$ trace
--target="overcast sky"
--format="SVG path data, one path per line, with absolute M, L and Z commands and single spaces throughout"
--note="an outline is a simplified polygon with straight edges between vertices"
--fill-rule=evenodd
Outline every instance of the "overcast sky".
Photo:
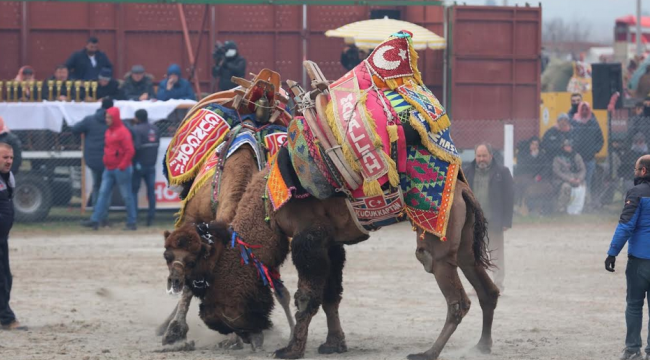
M 614 24 L 617 17 L 628 15 L 632 15 L 636 13 L 636 0 L 541 0 L 536 1 L 514 0 L 505 0 L 510 5 L 518 4 L 522 6 L 527 2 L 532 6 L 536 6 L 541 2 L 543 22 L 559 17 L 567 21 L 582 21 L 590 25 L 590 28 L 596 41 L 612 41 Z M 468 5 L 485 5 L 487 0 L 455 0 L 459 4 L 465 3 Z M 642 12 L 646 15 L 650 15 L 650 0 L 642 0 Z M 504 0 L 491 0 L 498 5 L 502 5 Z

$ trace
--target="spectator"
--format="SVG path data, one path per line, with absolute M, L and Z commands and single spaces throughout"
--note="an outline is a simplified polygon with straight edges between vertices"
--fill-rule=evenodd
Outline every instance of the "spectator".
M 650 154 L 649 153 L 645 135 L 639 131 L 632 139 L 632 143 L 623 156 L 620 171 L 624 181 L 625 188 L 630 189 L 634 186 L 633 183 L 634 179 L 633 175 L 637 160 L 644 155 Z
M 92 195 L 92 205 L 96 206 L 99 195 L 104 169 L 103 159 L 105 142 L 105 134 L 108 127 L 106 123 L 106 110 L 113 107 L 113 101 L 109 98 L 103 98 L 101 108 L 96 111 L 96 113 L 85 117 L 81 122 L 74 124 L 71 130 L 76 134 L 84 134 L 84 159 L 87 167 L 91 170 L 93 182 Z M 106 219 L 102 219 L 103 225 L 107 225 Z
M 571 138 L 571 130 L 570 119 L 567 114 L 560 114 L 557 119 L 557 124 L 546 131 L 543 137 L 542 144 L 541 143 L 542 148 L 548 156 L 550 162 L 553 158 L 560 150 L 565 140 Z
M 0 115 L 0 142 L 8 144 L 12 147 L 13 152 L 12 159 L 12 164 L 11 172 L 14 174 L 18 174 L 20 167 L 22 163 L 22 145 L 20 140 L 17 136 L 12 133 L 6 125 L 3 118 Z
M 514 172 L 515 196 L 515 203 L 521 205 L 520 209 L 525 213 L 531 208 L 535 208 L 541 210 L 544 200 L 552 190 L 550 183 L 549 161 L 545 153 L 540 147 L 540 141 L 538 137 L 534 137 L 524 143 L 525 148 L 519 150 L 517 156 L 517 165 Z
M 586 175 L 586 170 L 585 165 L 580 154 L 573 150 L 572 141 L 568 139 L 564 141 L 560 152 L 553 158 L 553 178 L 552 182 L 558 193 L 558 200 L 557 207 L 558 211 L 564 213 L 571 199 L 571 189 L 584 184 Z
M 589 103 L 583 101 L 579 106 L 578 111 L 571 121 L 573 146 L 575 151 L 580 155 L 586 168 L 586 178 L 587 194 L 589 194 L 593 176 L 596 166 L 595 156 L 602 148 L 604 141 L 602 132 L 598 123 L 590 107 Z
M 82 225 L 97 230 L 99 226 L 99 221 L 105 218 L 111 203 L 113 188 L 117 184 L 127 211 L 127 222 L 124 230 L 136 230 L 136 216 L 132 194 L 132 182 L 133 168 L 131 164 L 134 153 L 133 142 L 131 133 L 123 124 L 120 117 L 119 109 L 114 106 L 106 110 L 106 123 L 108 127 L 105 134 L 105 142 L 103 160 L 105 169 L 103 173 L 97 204 L 94 209 L 90 220 L 83 222 Z
M 638 133 L 642 133 L 646 139 L 650 139 L 650 95 L 643 100 L 642 107 L 642 111 L 636 115 L 632 117 L 629 121 L 628 140 L 629 147 L 632 143 L 632 137 Z
M 13 81 L 24 82 L 35 81 L 35 75 L 34 71 L 32 67 L 27 65 L 20 68 L 18 73 Z M 31 95 L 32 88 L 28 87 L 23 92 L 22 83 L 19 87 L 19 96 L 21 99 L 24 95 L 28 100 Z
M 577 112 L 579 106 L 583 99 L 582 94 L 578 93 L 573 93 L 571 96 L 571 108 L 568 110 L 567 115 L 568 115 L 571 120 Z
M 483 143 L 475 147 L 476 158 L 465 170 L 466 178 L 482 208 L 488 221 L 489 251 L 493 254 L 492 259 L 496 265 L 494 272 L 494 281 L 502 294 L 504 290 L 505 267 L 504 246 L 504 232 L 512 226 L 514 189 L 513 182 L 509 169 L 493 160 L 493 150 L 489 144 Z
M 649 96 L 650 96 L 650 67 L 649 65 L 646 69 L 645 74 L 641 76 L 638 82 L 637 87 L 635 94 L 637 99 L 643 99 Z
M 155 96 L 152 78 L 149 74 L 145 74 L 145 68 L 141 65 L 134 65 L 129 74 L 127 74 L 126 78 L 121 88 L 121 98 L 128 100 L 142 101 L 147 100 L 155 100 Z
M 167 78 L 160 82 L 156 99 L 164 101 L 172 99 L 184 99 L 195 100 L 196 98 L 190 83 L 181 77 L 181 68 L 176 64 L 172 64 L 168 69 L 167 74 Z
M 634 112 L 634 116 L 639 116 L 643 115 L 644 109 L 644 105 L 643 101 L 638 101 L 635 105 Z
M 71 73 L 72 79 L 89 81 L 98 80 L 100 71 L 104 68 L 112 69 L 112 65 L 106 54 L 99 50 L 98 49 L 98 39 L 95 37 L 90 37 L 88 40 L 84 49 L 74 52 L 66 62 L 65 64 Z
M 65 101 L 68 94 L 67 88 L 64 83 L 69 80 L 69 72 L 68 68 L 64 65 L 60 65 L 56 67 L 53 75 L 44 81 L 43 86 L 42 95 L 44 100 L 49 100 L 49 88 L 48 81 L 60 81 L 64 84 L 62 84 L 58 98 L 56 97 L 57 92 L 56 83 L 52 88 L 52 100 Z M 74 98 L 75 92 L 74 87 L 70 88 L 71 98 Z
M 237 46 L 234 41 L 226 41 L 222 47 L 218 47 L 214 56 L 216 65 L 212 68 L 212 73 L 215 78 L 219 77 L 219 90 L 222 91 L 229 90 L 234 88 L 238 85 L 231 81 L 232 76 L 243 78 L 245 77 L 246 61 L 238 52 Z
M 157 128 L 148 122 L 148 114 L 146 110 L 141 109 L 136 111 L 135 116 L 135 124 L 133 127 L 135 149 L 133 187 L 134 204 L 137 212 L 138 206 L 138 194 L 141 183 L 141 179 L 144 180 L 147 190 L 148 205 L 147 226 L 150 226 L 155 216 L 156 199 L 155 192 L 155 182 L 156 174 L 155 170 L 157 159 L 160 137 Z
M 625 349 L 620 359 L 642 359 L 641 351 L 641 333 L 643 317 L 643 308 L 646 296 L 650 288 L 650 280 L 647 275 L 650 271 L 650 210 L 650 156 L 646 155 L 637 160 L 634 169 L 634 180 L 635 186 L 627 192 L 623 209 L 609 248 L 605 262 L 606 271 L 614 272 L 616 259 L 626 242 L 628 243 L 628 252 L 627 267 L 625 272 L 627 285 L 626 308 L 625 312 L 626 326 Z M 650 357 L 650 346 L 646 345 L 644 360 Z M 647 343 L 650 344 L 650 335 Z
M 119 85 L 118 81 L 112 78 L 112 70 L 109 68 L 102 68 L 99 74 L 97 93 L 96 98 L 99 100 L 107 97 L 115 99 L 119 97 L 120 92 L 119 89 Z
M 345 47 L 341 53 L 340 62 L 343 67 L 348 71 L 351 70 L 364 60 L 367 56 L 365 52 L 357 47 L 353 44 Z
M 0 142 L 0 324 L 3 330 L 28 330 L 18 322 L 15 315 L 9 305 L 12 285 L 12 275 L 10 270 L 8 240 L 8 236 L 14 221 L 13 193 L 15 188 L 15 181 L 12 172 L 13 150 L 11 145 Z

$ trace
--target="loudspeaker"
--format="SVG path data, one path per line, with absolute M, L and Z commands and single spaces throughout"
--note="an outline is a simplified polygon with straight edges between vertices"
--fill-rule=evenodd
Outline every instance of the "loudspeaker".
M 616 103 L 614 108 L 618 109 L 622 108 L 622 100 L 623 96 L 622 83 L 622 68 L 620 63 L 596 63 L 592 65 L 592 80 L 593 108 L 601 110 L 606 109 L 610 101 L 612 95 L 617 92 L 621 94 Z

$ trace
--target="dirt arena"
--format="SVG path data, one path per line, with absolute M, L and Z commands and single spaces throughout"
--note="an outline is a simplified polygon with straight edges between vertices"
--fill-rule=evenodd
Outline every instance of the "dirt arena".
M 273 314 L 275 328 L 266 333 L 265 353 L 252 353 L 250 349 L 228 352 L 215 345 L 225 337 L 206 328 L 199 319 L 196 299 L 190 311 L 188 340 L 195 340 L 196 350 L 188 352 L 162 352 L 161 339 L 154 335 L 154 329 L 172 309 L 176 299 L 165 293 L 167 270 L 163 258 L 162 237 L 157 231 L 141 232 L 134 236 L 115 230 L 98 234 L 86 233 L 67 236 L 61 234 L 15 233 L 10 238 L 11 259 L 14 276 L 12 307 L 22 321 L 31 327 L 29 332 L 0 332 L 0 359 L 263 359 L 288 341 L 289 330 L 279 307 Z M 620 256 L 616 274 L 606 273 L 603 263 L 616 222 L 615 215 L 599 219 L 555 219 L 556 226 L 532 222 L 518 226 L 506 233 L 506 292 L 500 299 L 494 322 L 494 343 L 492 355 L 475 354 L 470 349 L 480 338 L 481 312 L 475 295 L 471 309 L 441 355 L 440 359 L 617 359 L 623 347 L 624 334 L 625 282 L 624 272 L 626 256 Z M 427 350 L 445 322 L 445 303 L 432 275 L 425 273 L 414 255 L 414 236 L 406 223 L 376 232 L 368 242 L 347 248 L 348 261 L 344 273 L 344 298 L 340 311 L 349 349 L 347 354 L 324 356 L 315 351 L 326 335 L 325 317 L 321 310 L 311 324 L 306 359 L 404 359 L 407 354 Z M 293 295 L 298 278 L 289 259 L 281 272 Z

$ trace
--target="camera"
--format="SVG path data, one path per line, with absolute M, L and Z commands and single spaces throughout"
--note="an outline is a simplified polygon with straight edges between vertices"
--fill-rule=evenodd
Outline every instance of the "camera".
M 214 60 L 217 64 L 221 62 L 225 56 L 226 50 L 227 50 L 224 45 L 224 44 L 218 41 L 215 44 L 212 54 L 212 56 Z

